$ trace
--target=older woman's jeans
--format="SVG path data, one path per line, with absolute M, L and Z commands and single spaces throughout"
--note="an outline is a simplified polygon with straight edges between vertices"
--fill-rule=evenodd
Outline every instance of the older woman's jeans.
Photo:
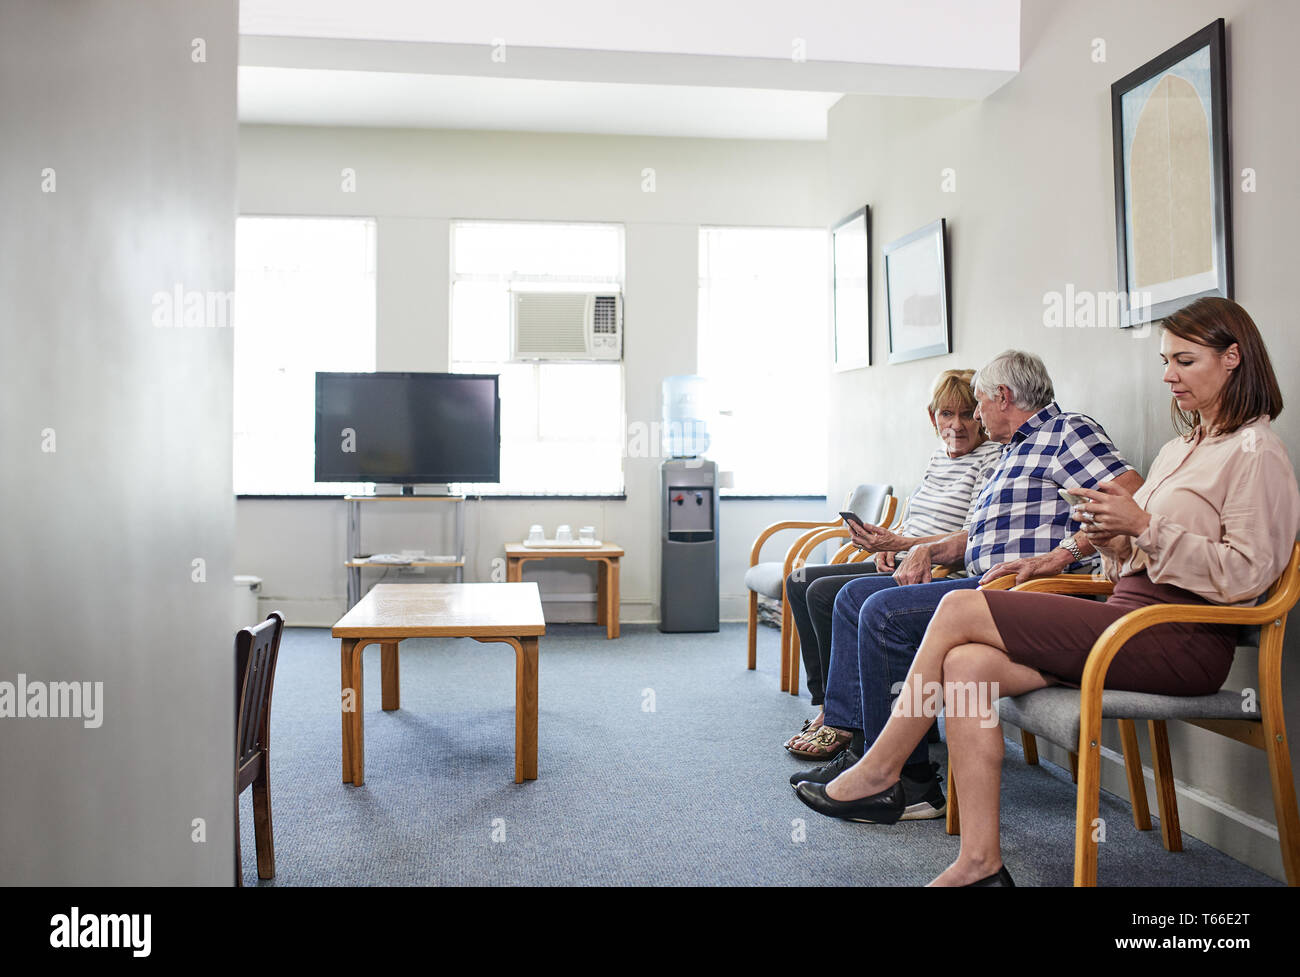
M 874 562 L 866 561 L 860 563 L 806 566 L 791 573 L 786 580 L 786 595 L 800 640 L 800 651 L 805 666 L 806 684 L 813 705 L 821 705 L 824 698 L 831 651 L 831 621 L 836 595 L 849 580 L 876 572 Z
M 864 747 L 870 748 L 888 721 L 895 696 L 894 687 L 905 679 L 929 623 L 943 596 L 952 590 L 977 588 L 979 577 L 947 578 L 923 584 L 897 586 L 891 577 L 872 576 L 850 580 L 836 597 L 832 622 L 832 651 L 824 704 L 825 724 L 838 729 L 861 730 Z M 923 737 L 907 761 L 908 765 L 928 762 L 928 744 Z

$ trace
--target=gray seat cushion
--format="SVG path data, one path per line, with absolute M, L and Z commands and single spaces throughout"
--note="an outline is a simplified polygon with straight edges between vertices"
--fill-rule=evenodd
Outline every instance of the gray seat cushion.
M 1262 720 L 1256 697 L 1244 698 L 1238 691 L 1223 690 L 1208 696 L 1182 697 L 1107 690 L 1102 695 L 1102 718 L 1185 720 L 1190 719 L 1229 719 Z M 1011 724 L 1072 751 L 1077 750 L 1080 721 L 1079 710 L 1080 693 L 1077 689 L 1053 687 L 1014 697 L 1002 697 L 997 704 L 1000 717 Z
M 771 598 L 780 600 L 782 593 L 782 578 L 783 562 L 761 562 L 747 569 L 744 580 L 745 585 L 748 589 Z

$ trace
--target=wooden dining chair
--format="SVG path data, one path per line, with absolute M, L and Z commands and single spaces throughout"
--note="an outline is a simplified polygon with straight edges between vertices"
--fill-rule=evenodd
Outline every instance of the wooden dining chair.
M 235 641 L 236 660 L 235 827 L 235 885 L 243 885 L 240 834 L 239 797 L 251 784 L 254 816 L 257 867 L 259 879 L 274 878 L 275 868 L 269 776 L 269 736 L 271 703 L 275 669 L 285 618 L 278 612 L 272 612 L 262 624 L 238 630 Z
M 1051 687 L 997 701 L 1000 717 L 1023 731 L 1027 758 L 1039 735 L 1078 755 L 1074 869 L 1075 886 L 1096 886 L 1099 844 L 1093 828 L 1099 813 L 1101 719 L 1118 718 L 1131 799 L 1145 811 L 1146 796 L 1134 720 L 1148 721 L 1163 845 L 1168 851 L 1182 851 L 1175 784 L 1165 724 L 1176 719 L 1261 749 L 1266 752 L 1283 866 L 1289 885 L 1300 885 L 1300 822 L 1284 718 L 1281 677 L 1285 629 L 1288 614 L 1300 598 L 1300 543 L 1295 544 L 1285 570 L 1255 606 L 1156 604 L 1131 611 L 1110 625 L 1097 639 L 1087 659 L 1079 689 Z M 1170 622 L 1236 624 L 1242 630 L 1243 644 L 1252 644 L 1258 634 L 1258 696 L 1246 697 L 1229 689 L 1205 696 L 1180 697 L 1104 690 L 1105 675 L 1114 658 L 1128 640 L 1144 629 Z M 1079 594 L 1109 592 L 1109 582 L 1068 575 L 1028 581 L 1014 590 Z M 949 834 L 959 832 L 957 788 L 961 778 L 949 761 Z
M 768 525 L 754 541 L 744 581 L 749 593 L 748 631 L 747 635 L 748 669 L 756 669 L 758 598 L 760 594 L 781 601 L 782 610 L 780 644 L 781 654 L 780 689 L 789 692 L 791 684 L 791 661 L 794 636 L 796 631 L 785 593 L 785 580 L 789 573 L 795 555 L 811 535 L 828 530 L 841 530 L 822 538 L 847 537 L 848 533 L 839 518 L 828 521 L 787 520 Z M 842 508 L 855 513 L 867 523 L 889 525 L 897 508 L 897 501 L 892 494 L 892 486 L 887 484 L 861 484 L 849 493 Z M 787 548 L 781 560 L 760 562 L 761 551 L 769 538 L 778 532 L 791 529 L 804 530 Z M 795 684 L 794 695 L 798 693 L 796 672 Z M 797 658 L 797 649 L 792 656 Z

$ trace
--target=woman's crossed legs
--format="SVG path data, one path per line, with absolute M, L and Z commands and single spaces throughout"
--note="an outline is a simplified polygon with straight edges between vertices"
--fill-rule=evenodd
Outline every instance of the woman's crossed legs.
M 826 794 L 834 800 L 845 801 L 867 797 L 887 790 L 900 779 L 904 763 L 932 725 L 936 690 L 942 689 L 950 761 L 959 770 L 963 827 L 959 857 L 931 885 L 963 885 L 996 873 L 1002 865 L 999 836 L 1000 771 L 1004 750 L 1002 733 L 992 708 L 998 696 L 1017 695 L 1052 684 L 1038 671 L 1010 660 L 983 594 L 976 590 L 959 590 L 945 595 L 930 623 L 885 728 L 860 761 L 828 784 Z

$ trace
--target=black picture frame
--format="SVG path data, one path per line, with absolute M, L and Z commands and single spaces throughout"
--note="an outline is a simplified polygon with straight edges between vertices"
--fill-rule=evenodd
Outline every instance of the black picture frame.
M 889 326 L 889 363 L 893 364 L 952 353 L 951 297 L 949 276 L 946 219 L 940 218 L 886 245 L 883 249 L 885 268 L 886 302 Z M 931 302 L 937 302 L 937 322 L 915 323 L 905 319 L 907 303 L 918 301 L 928 308 Z M 927 290 L 920 294 L 915 294 L 917 272 L 935 273 L 931 280 L 918 282 Z M 928 309 L 922 318 L 931 318 Z M 934 267 L 928 267 L 935 257 Z
M 1210 295 L 1233 297 L 1233 263 L 1229 153 L 1228 94 L 1225 21 L 1220 18 L 1112 84 L 1111 101 L 1118 283 L 1125 310 L 1123 327 L 1159 320 L 1200 297 Z M 1169 278 L 1139 282 L 1140 273 L 1130 252 L 1138 247 L 1133 229 L 1133 193 L 1129 193 L 1130 175 L 1126 157 L 1126 126 L 1133 126 L 1133 144 L 1137 145 L 1142 112 L 1125 114 L 1125 95 L 1140 97 L 1139 90 L 1157 80 L 1152 95 L 1168 76 L 1179 80 L 1179 91 L 1193 91 L 1202 107 L 1208 100 L 1208 185 L 1211 196 L 1208 208 L 1183 206 L 1171 191 L 1167 206 L 1171 231 L 1167 239 L 1194 242 L 1179 250 L 1191 251 L 1208 244 L 1212 258 L 1212 270 L 1182 275 L 1173 272 L 1200 264 L 1195 254 L 1169 254 Z M 1179 181 L 1170 180 L 1180 197 L 1194 200 L 1202 188 L 1199 169 L 1204 164 L 1194 139 L 1170 140 L 1168 174 L 1179 173 Z M 1204 50 L 1208 64 L 1208 85 L 1201 90 L 1175 70 L 1196 72 L 1185 63 Z M 1178 115 L 1193 136 L 1199 120 L 1185 108 L 1193 105 L 1191 98 L 1176 102 L 1166 97 L 1167 106 L 1183 106 Z M 1174 221 L 1193 227 L 1209 218 L 1211 226 L 1208 235 L 1200 231 L 1181 235 L 1172 230 Z M 1144 165 L 1144 173 L 1159 173 L 1153 161 Z M 1152 97 L 1142 106 L 1158 104 Z M 1161 228 L 1157 218 L 1152 231 Z M 1151 263 L 1159 269 L 1159 259 Z
M 832 311 L 832 358 L 835 371 L 840 372 L 873 366 L 872 307 L 871 296 L 872 268 L 872 243 L 869 205 L 865 205 L 831 227 Z M 841 258 L 844 252 L 856 250 L 841 244 L 848 235 L 857 233 L 859 223 L 863 234 L 863 267 L 849 270 L 847 281 L 844 272 L 846 267 Z M 865 323 L 845 320 L 859 311 L 856 307 L 865 302 Z M 865 335 L 856 342 L 855 331 L 860 336 L 864 326 Z

